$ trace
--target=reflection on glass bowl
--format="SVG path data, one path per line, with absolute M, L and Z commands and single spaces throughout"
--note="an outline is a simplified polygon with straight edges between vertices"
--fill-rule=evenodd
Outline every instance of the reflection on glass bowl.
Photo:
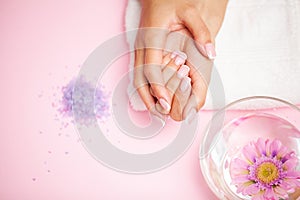
M 234 158 L 241 157 L 241 149 L 251 141 L 257 141 L 258 138 L 269 139 L 276 139 L 291 150 L 295 152 L 299 160 L 300 152 L 300 109 L 296 106 L 282 100 L 271 97 L 266 97 L 258 96 L 245 98 L 234 102 L 230 104 L 216 113 L 211 120 L 206 129 L 199 153 L 201 169 L 205 179 L 210 188 L 219 199 L 228 199 L 232 200 L 251 199 L 252 197 L 248 195 L 243 195 L 237 192 L 237 188 L 232 182 L 229 170 L 230 164 Z M 300 170 L 298 165 L 297 170 Z M 264 105 L 265 109 L 261 107 Z

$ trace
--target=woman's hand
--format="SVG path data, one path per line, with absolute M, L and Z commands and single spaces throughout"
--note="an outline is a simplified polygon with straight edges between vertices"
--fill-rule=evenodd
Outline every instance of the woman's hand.
M 135 85 L 142 99 L 149 110 L 153 110 L 157 99 L 160 104 L 167 112 L 171 112 L 172 99 L 165 85 L 166 83 L 162 74 L 162 60 L 167 38 L 171 32 L 181 32 L 190 34 L 195 41 L 195 45 L 201 54 L 211 59 L 215 58 L 214 39 L 221 26 L 225 12 L 227 0 L 142 0 L 142 11 L 140 25 L 140 30 L 136 40 L 135 63 Z M 202 99 L 203 92 L 196 92 L 202 90 L 196 84 L 193 88 L 193 95 L 198 99 Z M 192 77 L 192 84 L 198 82 L 199 75 Z M 194 108 L 198 111 L 202 105 L 200 103 Z M 150 92 L 150 86 L 152 90 L 152 96 Z

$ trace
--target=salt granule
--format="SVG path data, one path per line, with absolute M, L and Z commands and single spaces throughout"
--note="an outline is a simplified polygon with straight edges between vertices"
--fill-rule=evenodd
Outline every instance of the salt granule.
M 84 125 L 88 125 L 95 121 L 95 116 L 98 120 L 103 121 L 108 118 L 109 114 L 109 102 L 108 100 L 109 96 L 107 92 L 105 92 L 102 86 L 98 87 L 95 90 L 90 83 L 83 78 L 77 78 L 79 79 L 74 79 L 69 82 L 66 86 L 62 87 L 62 92 L 61 107 L 59 111 L 63 116 L 68 117 L 73 117 L 73 112 L 76 111 L 76 115 L 77 117 L 76 121 Z M 75 82 L 77 87 L 76 89 L 77 91 L 75 96 L 74 90 Z M 76 103 L 74 106 L 74 101 Z

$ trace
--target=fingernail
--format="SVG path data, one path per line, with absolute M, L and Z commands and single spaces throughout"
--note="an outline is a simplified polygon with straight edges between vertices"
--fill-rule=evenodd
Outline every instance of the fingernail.
M 187 59 L 187 56 L 184 52 L 180 51 L 176 51 L 172 52 L 172 53 L 170 57 L 172 59 L 176 57 L 176 56 L 180 56 L 181 57 L 185 60 Z
M 186 65 L 182 65 L 178 71 L 177 74 L 178 78 L 180 78 L 180 79 L 188 75 L 188 74 L 190 70 L 190 68 Z
M 197 117 L 196 116 L 197 113 L 195 109 L 193 108 L 192 108 L 186 118 L 185 121 L 187 124 L 191 124 Z
M 215 59 L 216 55 L 215 47 L 214 44 L 210 43 L 209 43 L 205 45 L 205 50 L 209 59 Z
M 185 92 L 190 85 L 191 81 L 192 80 L 188 77 L 184 77 L 182 81 L 181 80 L 180 89 L 182 92 Z
M 160 97 L 159 102 L 164 109 L 168 111 L 170 111 L 171 107 L 167 102 L 167 101 L 161 98 Z
M 178 54 L 177 55 L 177 51 L 176 51 L 172 52 L 172 53 L 170 57 L 171 59 L 175 58 Z
M 185 63 L 185 59 L 181 58 L 183 57 L 177 56 L 175 60 L 175 65 L 179 66 Z

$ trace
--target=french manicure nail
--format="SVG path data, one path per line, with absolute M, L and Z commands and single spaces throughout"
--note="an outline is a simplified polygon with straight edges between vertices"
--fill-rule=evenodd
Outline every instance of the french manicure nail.
M 175 58 L 178 54 L 177 55 L 177 51 L 176 51 L 172 52 L 172 53 L 170 57 L 171 59 Z
M 197 113 L 195 109 L 193 107 L 189 112 L 185 120 L 185 121 L 187 124 L 191 124 L 197 117 L 196 116 Z
M 209 43 L 205 45 L 205 50 L 209 59 L 215 59 L 216 55 L 215 47 L 214 44 L 210 43 Z
M 170 111 L 171 107 L 167 102 L 167 101 L 161 98 L 160 97 L 159 102 L 164 109 L 168 111 Z
M 170 57 L 172 59 L 176 57 L 177 56 L 179 56 L 185 60 L 187 59 L 187 56 L 184 52 L 180 51 L 176 51 L 172 52 L 172 53 Z
M 184 77 L 181 82 L 180 86 L 180 90 L 183 92 L 185 92 L 187 89 L 189 85 L 190 87 L 191 79 L 188 77 Z
M 186 65 L 182 65 L 179 69 L 177 73 L 178 78 L 180 78 L 180 79 L 188 75 L 188 74 L 190 70 L 190 68 Z
M 180 65 L 184 64 L 185 60 L 185 59 L 180 56 L 177 56 L 175 60 L 175 65 L 180 66 Z

